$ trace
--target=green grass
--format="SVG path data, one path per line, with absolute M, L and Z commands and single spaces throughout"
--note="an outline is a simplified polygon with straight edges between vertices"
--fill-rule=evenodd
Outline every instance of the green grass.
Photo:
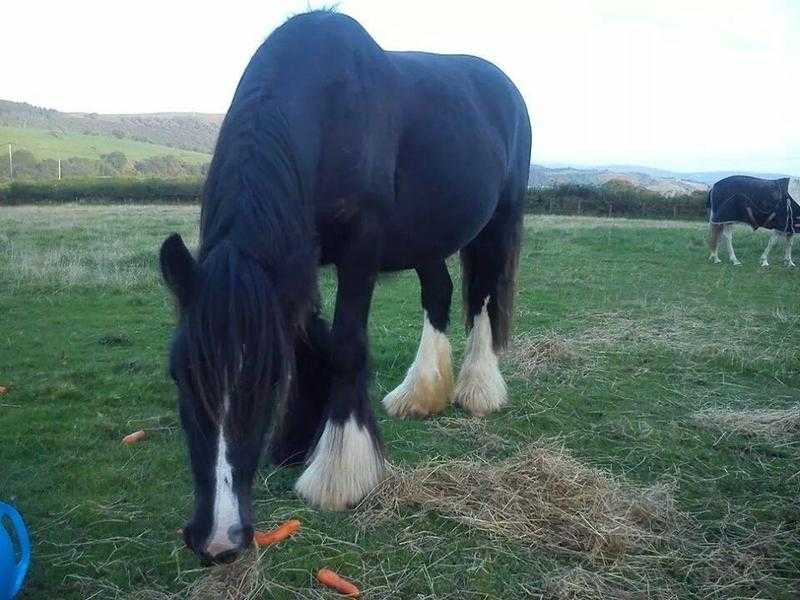
M 124 153 L 131 162 L 155 156 L 172 155 L 190 164 L 198 164 L 209 162 L 211 158 L 208 154 L 124 138 L 119 138 L 112 136 L 57 132 L 41 129 L 0 126 L 0 143 L 5 151 L 9 142 L 14 150 L 21 149 L 29 150 L 40 160 L 74 157 L 90 159 L 99 159 L 102 155 L 117 151 Z
M 678 550 L 648 559 L 607 564 L 582 555 L 570 557 L 511 539 L 495 537 L 432 512 L 403 509 L 399 518 L 365 530 L 354 526 L 350 515 L 319 513 L 297 500 L 290 489 L 298 471 L 263 469 L 255 490 L 255 520 L 263 528 L 294 515 L 304 520 L 303 535 L 265 554 L 263 574 L 286 588 L 274 588 L 275 597 L 293 597 L 286 589 L 313 590 L 310 573 L 324 563 L 354 577 L 372 598 L 596 598 L 585 584 L 575 593 L 557 584 L 582 578 L 612 587 L 606 598 L 797 598 L 800 569 L 799 438 L 755 438 L 699 426 L 692 415 L 705 408 L 780 409 L 798 405 L 800 354 L 798 350 L 800 273 L 779 266 L 777 252 L 768 271 L 756 266 L 767 236 L 737 231 L 735 246 L 744 267 L 707 264 L 703 224 L 534 216 L 527 221 L 515 325 L 518 347 L 555 348 L 527 375 L 506 360 L 511 405 L 487 419 L 482 435 L 461 425 L 457 408 L 427 422 L 390 420 L 377 403 L 401 379 L 415 352 L 421 322 L 418 283 L 411 273 L 381 279 L 371 312 L 372 395 L 391 462 L 408 467 L 431 457 L 501 459 L 532 440 L 557 437 L 576 459 L 636 485 L 671 484 L 678 509 L 696 524 L 689 534 L 720 545 L 713 564 L 735 571 L 736 584 L 709 585 L 708 576 L 688 568 L 689 559 Z M 174 311 L 155 270 L 158 244 L 173 230 L 196 242 L 198 208 L 181 206 L 43 206 L 0 209 L 0 384 L 10 388 L 0 399 L 0 497 L 17 505 L 29 523 L 34 543 L 33 565 L 24 598 L 120 598 L 139 589 L 177 592 L 204 574 L 174 533 L 190 513 L 192 489 L 165 360 Z M 459 307 L 454 306 L 452 336 L 457 365 L 464 347 Z M 121 447 L 121 436 L 140 428 L 152 430 L 145 443 Z M 329 271 L 323 273 L 325 309 L 330 310 L 335 286 Z M 501 442 L 486 450 L 487 433 Z

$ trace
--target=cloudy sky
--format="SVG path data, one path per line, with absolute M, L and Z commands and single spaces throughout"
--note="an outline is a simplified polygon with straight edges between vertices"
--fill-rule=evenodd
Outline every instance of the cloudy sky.
M 342 0 L 338 9 L 358 19 L 384 48 L 475 54 L 495 62 L 518 84 L 527 102 L 534 126 L 534 161 L 579 164 L 640 164 L 687 171 L 719 169 L 777 171 L 800 175 L 800 0 L 497 0 L 489 1 L 449 0 Z M 0 97 L 68 111 L 119 112 L 182 111 L 224 112 L 250 55 L 269 32 L 289 15 L 323 3 L 291 0 L 200 2 L 138 0 L 132 3 L 28 0 L 2 3 L 3 34 L 0 38 Z

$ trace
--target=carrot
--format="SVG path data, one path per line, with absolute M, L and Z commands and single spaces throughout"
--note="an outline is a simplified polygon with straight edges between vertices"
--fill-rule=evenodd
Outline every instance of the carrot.
M 138 442 L 144 438 L 146 434 L 145 430 L 140 430 L 126 436 L 122 439 L 122 443 L 126 445 L 132 445 Z
M 318 571 L 316 579 L 324 585 L 335 590 L 344 595 L 351 598 L 355 598 L 359 597 L 360 591 L 354 584 L 346 580 L 330 569 L 323 568 Z
M 255 532 L 254 537 L 254 541 L 258 546 L 273 545 L 283 541 L 298 531 L 300 527 L 300 520 L 293 519 L 284 523 L 277 528 L 267 532 Z

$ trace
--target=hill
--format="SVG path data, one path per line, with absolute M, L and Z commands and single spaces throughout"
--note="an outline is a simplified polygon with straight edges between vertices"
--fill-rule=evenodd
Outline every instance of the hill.
M 224 114 L 184 113 L 114 114 L 79 113 L 67 113 L 19 102 L 0 100 L 0 126 L 27 129 L 34 129 L 64 134 L 96 135 L 129 140 L 206 154 L 212 152 Z
M 581 169 L 570 167 L 562 167 L 552 168 L 533 164 L 530 171 L 529 187 L 542 188 L 573 184 L 589 186 L 601 186 L 610 182 L 624 182 L 634 187 L 642 188 L 659 194 L 666 197 L 688 194 L 698 191 L 703 191 L 709 188 L 706 184 L 681 178 L 665 176 L 657 176 L 639 172 L 616 170 L 604 168 L 593 168 Z
M 224 115 L 209 113 L 169 113 L 121 114 L 70 113 L 34 106 L 28 103 L 0 100 L 0 144 L 12 143 L 15 149 L 28 150 L 40 161 L 58 158 L 97 161 L 114 152 L 121 152 L 132 165 L 137 161 L 166 159 L 199 166 L 209 162 Z M 735 173 L 726 171 L 681 173 L 637 165 L 605 165 L 588 167 L 566 164 L 531 165 L 529 186 L 543 188 L 574 184 L 590 186 L 602 186 L 610 182 L 622 183 L 670 197 L 706 190 L 712 183 Z M 140 168 L 151 175 L 165 175 L 186 169 L 161 165 L 147 165 Z M 738 173 L 776 179 L 786 175 L 742 172 Z M 52 167 L 38 169 L 39 176 L 46 176 L 53 171 Z M 80 168 L 80 175 L 90 175 L 99 169 Z M 0 160 L 0 180 L 4 177 L 4 165 Z
M 771 179 L 789 176 L 785 174 L 752 172 L 720 171 L 696 172 L 678 172 L 638 165 L 619 165 L 579 166 L 560 163 L 542 165 L 538 164 L 531 165 L 529 183 L 530 187 L 552 187 L 571 184 L 599 186 L 611 181 L 624 181 L 634 186 L 653 191 L 668 197 L 705 190 L 716 181 L 732 175 L 748 175 Z
M 34 154 L 37 159 L 64 159 L 69 157 L 98 160 L 104 155 L 114 152 L 123 152 L 129 160 L 135 161 L 158 156 L 173 156 L 182 161 L 192 164 L 201 164 L 211 161 L 209 154 L 177 148 L 110 135 L 75 133 L 52 129 L 0 126 L 0 143 L 4 152 L 6 144 L 11 143 L 14 150 L 24 149 Z
M 786 174 L 766 172 L 721 170 L 715 171 L 679 172 L 638 165 L 602 165 L 595 168 L 606 170 L 621 172 L 629 172 L 646 174 L 659 178 L 666 178 L 686 180 L 705 184 L 709 186 L 723 178 L 735 175 L 744 175 L 770 179 L 776 179 L 791 176 Z

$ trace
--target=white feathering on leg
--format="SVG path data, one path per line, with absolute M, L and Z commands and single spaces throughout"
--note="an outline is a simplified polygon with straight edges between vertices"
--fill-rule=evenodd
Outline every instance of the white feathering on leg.
M 355 417 L 351 417 L 341 425 L 328 420 L 305 470 L 295 484 L 295 492 L 310 504 L 326 510 L 343 510 L 356 504 L 379 483 L 384 474 L 385 466 L 381 451 L 376 445 L 370 432 L 356 422 Z
M 480 313 L 474 318 L 473 327 L 468 340 L 465 358 L 458 379 L 455 392 L 455 402 L 476 416 L 483 416 L 502 407 L 507 402 L 507 392 L 505 383 L 498 367 L 498 358 L 493 349 L 491 324 L 487 308 L 488 302 L 487 298 Z
M 437 330 L 430 322 L 426 311 L 419 347 L 414 360 L 407 372 L 403 382 L 383 399 L 382 403 L 389 414 L 396 417 L 402 417 L 415 415 L 424 417 L 442 411 L 452 399 L 453 389 L 453 379 L 450 344 L 446 334 Z

